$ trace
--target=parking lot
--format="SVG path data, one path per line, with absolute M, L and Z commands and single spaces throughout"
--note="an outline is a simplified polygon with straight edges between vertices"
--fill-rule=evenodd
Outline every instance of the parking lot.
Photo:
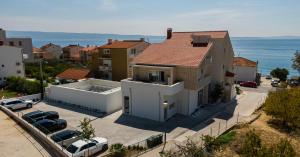
M 80 130 L 79 126 L 80 122 L 86 117 L 92 119 L 92 124 L 95 129 L 95 135 L 99 137 L 103 137 L 108 138 L 109 144 L 118 143 L 122 143 L 126 145 L 135 143 L 145 139 L 153 135 L 159 134 L 160 132 L 156 130 L 151 130 L 151 128 L 155 128 L 155 125 L 159 125 L 159 123 L 153 121 L 142 119 L 143 118 L 131 117 L 122 115 L 122 110 L 109 115 L 105 115 L 101 113 L 90 111 L 85 110 L 74 106 L 67 106 L 63 104 L 54 103 L 50 102 L 39 102 L 32 107 L 34 108 L 17 111 L 20 114 L 25 114 L 34 111 L 38 110 L 45 111 L 56 111 L 59 113 L 60 119 L 64 119 L 68 122 L 67 129 Z

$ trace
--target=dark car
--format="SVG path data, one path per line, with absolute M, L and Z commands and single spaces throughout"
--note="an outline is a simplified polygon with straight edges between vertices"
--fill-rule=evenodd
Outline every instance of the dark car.
M 54 120 L 59 118 L 59 116 L 58 112 L 52 111 L 46 111 L 48 112 L 40 111 L 33 111 L 35 112 L 31 112 L 23 115 L 22 118 L 27 121 L 27 122 L 32 123 L 45 119 L 49 119 Z
M 57 133 L 51 136 L 51 139 L 55 142 L 65 147 L 67 147 L 74 142 L 75 142 L 80 139 L 81 139 L 80 134 L 80 132 L 79 131 L 69 130 L 64 130 L 62 131 Z
M 48 119 L 45 119 L 38 121 L 32 125 L 34 126 L 41 131 L 46 134 L 49 134 L 63 129 L 67 127 L 67 122 L 65 120 L 61 119 L 52 120 Z
M 240 86 L 246 87 L 257 88 L 257 83 L 252 81 L 246 81 L 248 82 L 244 82 L 240 83 Z

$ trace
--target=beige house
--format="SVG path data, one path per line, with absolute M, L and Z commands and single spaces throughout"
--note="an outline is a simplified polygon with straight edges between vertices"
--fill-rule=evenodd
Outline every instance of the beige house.
M 45 52 L 48 53 L 53 53 L 51 54 L 55 57 L 53 58 L 60 59 L 62 56 L 62 52 L 63 54 L 62 48 L 58 45 L 52 44 L 54 43 L 51 43 L 47 44 L 41 47 L 40 49 Z
M 68 61 L 79 62 L 80 60 L 80 51 L 85 47 L 83 47 L 79 45 L 69 45 L 63 48 L 63 59 Z
M 220 85 L 224 90 L 224 95 L 218 100 L 229 101 L 235 97 L 233 85 L 233 58 L 234 54 L 229 35 L 227 31 L 188 32 L 172 32 L 172 29 L 168 29 L 167 38 L 164 42 L 151 45 L 133 60 L 132 64 L 132 77 L 121 81 L 123 100 L 123 113 L 158 121 L 164 121 L 170 118 L 177 113 L 185 115 L 190 115 L 203 106 L 211 104 L 214 100 L 212 99 L 211 94 L 216 84 Z
M 235 57 L 234 60 L 234 66 L 235 80 L 236 82 L 240 82 L 251 81 L 256 82 L 258 78 L 258 68 L 257 66 L 258 62 L 252 61 L 246 58 L 240 57 Z

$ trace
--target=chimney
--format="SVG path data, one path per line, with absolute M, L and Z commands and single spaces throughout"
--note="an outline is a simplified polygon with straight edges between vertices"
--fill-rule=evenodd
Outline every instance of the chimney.
M 168 28 L 167 31 L 167 39 L 171 39 L 172 35 L 172 28 Z
M 108 45 L 112 44 L 113 40 L 114 39 L 108 39 L 107 45 L 108 43 Z
M 140 38 L 140 41 L 144 42 L 145 40 L 145 38 Z

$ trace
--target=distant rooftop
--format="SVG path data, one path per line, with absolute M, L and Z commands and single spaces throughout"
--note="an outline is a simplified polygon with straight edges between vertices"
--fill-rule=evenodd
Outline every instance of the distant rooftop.
M 242 57 L 234 57 L 234 63 L 232 63 L 236 66 L 241 66 L 252 67 L 256 67 L 257 66 L 257 62 L 253 61 L 250 60 Z

